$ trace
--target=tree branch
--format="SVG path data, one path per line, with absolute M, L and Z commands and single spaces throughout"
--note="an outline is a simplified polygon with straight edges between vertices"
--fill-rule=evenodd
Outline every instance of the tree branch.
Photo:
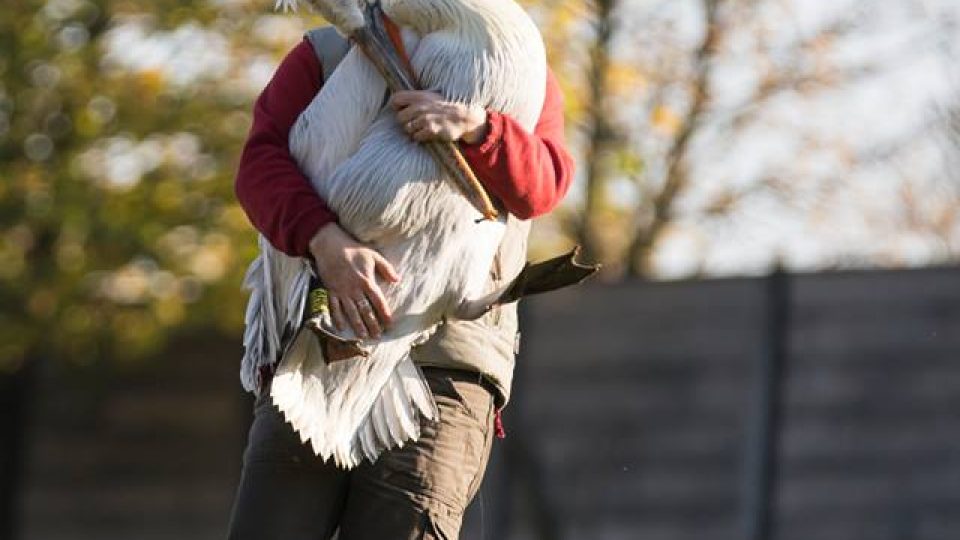
M 629 275 L 640 275 L 649 272 L 649 259 L 654 243 L 671 218 L 672 207 L 678 195 L 688 183 L 689 172 L 686 161 L 689 144 L 701 121 L 709 99 L 709 85 L 712 68 L 712 60 L 721 34 L 717 11 L 723 0 L 703 0 L 705 30 L 703 38 L 695 54 L 696 73 L 693 85 L 693 100 L 666 155 L 666 171 L 664 183 L 650 204 L 650 218 L 648 222 L 640 224 L 630 245 L 627 256 Z

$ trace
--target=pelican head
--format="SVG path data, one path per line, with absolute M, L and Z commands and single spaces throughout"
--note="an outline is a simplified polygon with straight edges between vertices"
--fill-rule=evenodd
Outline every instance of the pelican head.
M 311 6 L 317 10 L 321 15 L 344 35 L 349 36 L 365 25 L 364 11 L 368 2 L 364 0 L 304 0 Z M 275 9 L 287 11 L 297 9 L 300 0 L 276 0 Z

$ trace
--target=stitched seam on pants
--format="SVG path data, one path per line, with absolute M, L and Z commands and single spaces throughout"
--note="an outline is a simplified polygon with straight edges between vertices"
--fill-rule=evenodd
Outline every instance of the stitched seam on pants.
M 484 432 L 484 445 L 481 451 L 481 457 L 476 471 L 467 489 L 468 505 L 479 489 L 479 485 L 487 467 L 490 453 L 492 449 L 492 442 L 493 428 L 492 430 L 494 401 L 491 396 L 490 404 L 488 408 L 486 424 Z
M 457 540 L 451 536 L 439 525 L 440 520 L 434 511 L 428 509 L 422 513 L 423 519 L 420 540 Z M 460 519 L 462 524 L 463 513 L 460 513 Z

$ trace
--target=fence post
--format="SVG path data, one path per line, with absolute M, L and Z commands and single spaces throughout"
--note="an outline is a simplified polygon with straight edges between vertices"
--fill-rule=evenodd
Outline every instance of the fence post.
M 778 482 L 779 452 L 782 429 L 782 407 L 785 369 L 787 360 L 790 329 L 790 279 L 779 264 L 763 283 L 764 287 L 763 328 L 762 347 L 755 370 L 754 389 L 748 416 L 749 421 L 744 464 L 744 502 L 742 510 L 743 538 L 747 540 L 772 540 L 775 532 L 775 516 Z
M 23 364 L 10 373 L 0 373 L 0 538 L 9 539 L 18 538 L 20 533 L 20 515 L 23 471 L 25 464 L 26 437 L 28 433 L 29 405 L 35 403 L 34 396 L 38 371 L 37 360 L 28 355 Z

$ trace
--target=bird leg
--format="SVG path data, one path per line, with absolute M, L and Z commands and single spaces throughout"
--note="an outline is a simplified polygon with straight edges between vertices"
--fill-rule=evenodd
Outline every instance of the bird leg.
M 498 305 L 504 305 L 518 300 L 523 297 L 551 291 L 581 283 L 599 270 L 600 264 L 584 264 L 576 260 L 580 250 L 579 246 L 565 254 L 545 261 L 532 264 L 528 262 L 514 279 L 505 286 L 479 298 L 471 300 L 464 300 L 456 309 L 454 317 L 463 320 L 475 320 Z
M 329 313 L 328 294 L 327 290 L 321 287 L 317 287 L 310 290 L 308 300 L 308 315 L 304 325 L 313 332 L 319 340 L 324 360 L 329 363 L 356 357 L 366 357 L 370 353 L 360 346 L 360 341 L 356 339 L 348 339 L 338 336 L 332 326 Z

